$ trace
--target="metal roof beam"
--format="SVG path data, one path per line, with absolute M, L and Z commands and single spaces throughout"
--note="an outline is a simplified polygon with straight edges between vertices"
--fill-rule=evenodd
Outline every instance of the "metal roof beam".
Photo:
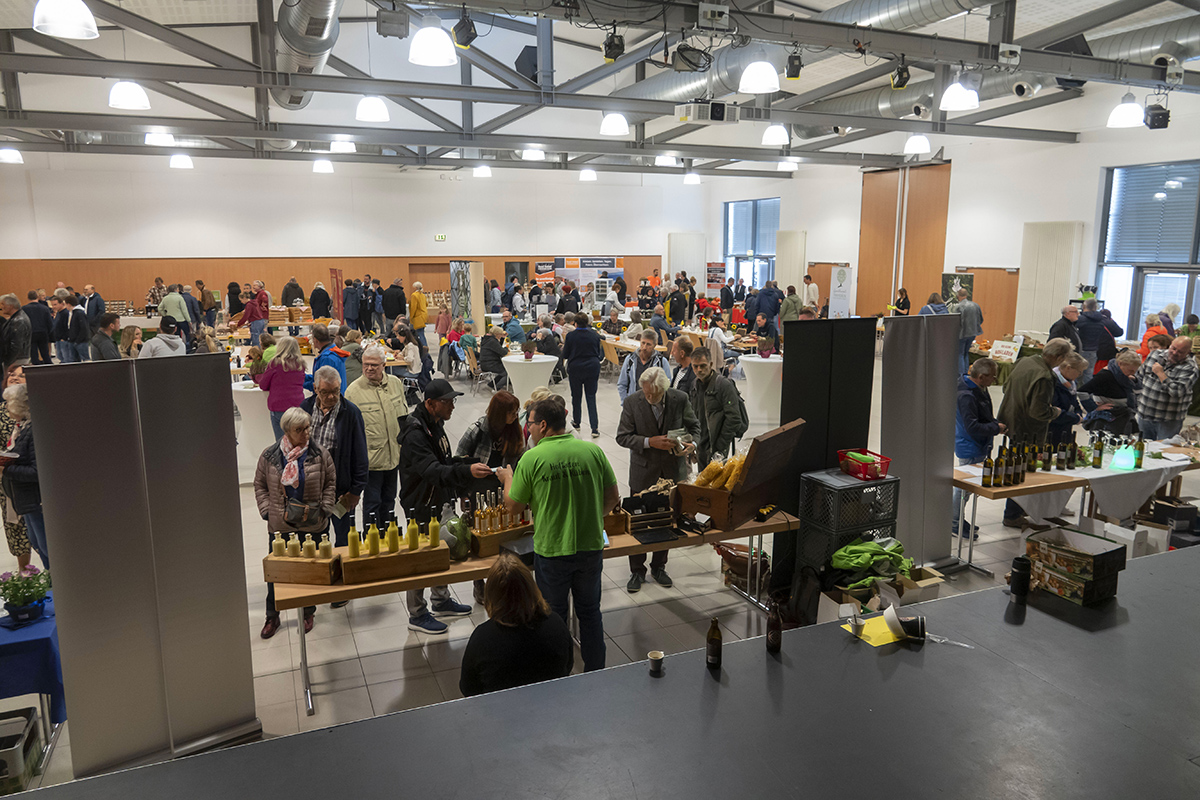
M 401 95 L 383 95 L 390 101 L 430 122 L 443 130 L 461 132 L 463 128 L 414 100 Z M 327 62 L 329 66 L 346 76 L 357 78 L 370 78 L 369 74 L 350 64 L 337 56 L 330 55 Z
M 94 16 L 111 22 L 122 28 L 136 32 L 161 42 L 178 51 L 216 66 L 238 69 L 254 69 L 254 64 L 220 49 L 107 2 L 103 0 L 83 0 Z

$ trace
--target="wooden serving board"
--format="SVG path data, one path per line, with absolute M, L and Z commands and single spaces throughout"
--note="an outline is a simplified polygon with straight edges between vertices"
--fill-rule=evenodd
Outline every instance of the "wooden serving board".
M 337 548 L 336 552 L 342 556 L 342 579 L 344 584 L 367 583 L 448 570 L 450 563 L 449 548 L 443 540 L 435 547 L 426 545 L 411 551 L 404 548 L 403 538 L 400 553 L 381 552 L 378 556 L 364 555 L 357 558 L 348 558 L 348 548 Z
M 488 557 L 498 555 L 502 544 L 518 539 L 533 532 L 533 524 L 527 524 L 493 533 L 483 534 L 473 531 L 471 549 L 472 557 Z
M 312 585 L 331 585 L 337 582 L 341 574 L 340 558 L 336 552 L 332 558 L 279 557 L 272 555 L 265 556 L 263 560 L 264 580 L 270 583 L 292 583 Z

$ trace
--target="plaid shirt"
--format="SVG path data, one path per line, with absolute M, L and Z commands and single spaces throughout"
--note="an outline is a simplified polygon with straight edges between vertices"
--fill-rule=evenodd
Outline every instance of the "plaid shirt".
M 1196 359 L 1190 355 L 1178 364 L 1173 365 L 1169 362 L 1167 349 L 1160 349 L 1150 353 L 1136 375 L 1142 386 L 1141 396 L 1138 402 L 1138 415 L 1154 421 L 1171 421 L 1184 419 L 1192 400 L 1193 389 L 1200 374 Z M 1165 371 L 1166 381 L 1160 380 L 1153 370 L 1154 364 L 1161 364 Z
M 335 422 L 340 410 L 340 397 L 330 413 L 323 413 L 319 403 L 315 403 L 311 421 L 311 439 L 323 447 L 333 455 L 335 451 L 336 437 Z
M 147 294 L 146 301 L 147 305 L 158 307 L 167 293 L 167 288 L 165 285 L 160 287 L 156 285 L 150 288 Z

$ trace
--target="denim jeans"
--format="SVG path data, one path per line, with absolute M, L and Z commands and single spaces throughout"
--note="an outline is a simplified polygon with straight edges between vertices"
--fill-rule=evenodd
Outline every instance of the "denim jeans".
M 50 570 L 50 564 L 43 512 L 40 508 L 36 511 L 23 515 L 29 540 L 32 547 L 38 554 L 45 569 Z
M 579 621 L 581 651 L 585 672 L 604 668 L 606 649 L 600 605 L 603 555 L 602 551 L 589 551 L 567 556 L 545 557 L 535 554 L 535 576 L 538 587 L 553 611 L 569 624 L 569 598 L 573 600 L 575 613 Z
M 185 345 L 185 353 L 191 353 L 194 349 L 194 345 L 192 335 L 191 326 L 189 322 L 177 321 L 177 333 L 183 341 Z
M 60 363 L 74 363 L 78 361 L 75 350 L 72 344 L 64 340 L 59 340 L 55 345 L 56 354 Z
M 215 307 L 204 311 L 204 318 L 206 326 L 211 327 L 215 327 L 217 310 Z
M 363 523 L 364 529 L 373 522 L 382 526 L 381 520 L 386 520 L 391 518 L 394 512 L 398 483 L 398 471 L 394 468 L 389 470 L 373 470 L 368 472 L 368 481 L 363 500 Z
M 1080 385 L 1087 380 L 1089 376 L 1093 375 L 1095 371 L 1095 366 L 1098 359 L 1097 351 L 1093 350 L 1084 350 L 1080 353 L 1088 362 L 1087 368 L 1080 380 Z
M 593 432 L 598 431 L 598 417 L 596 401 L 597 385 L 599 372 L 598 367 L 589 374 L 580 375 L 581 368 L 577 367 L 568 374 L 572 398 L 572 416 L 574 426 L 578 427 L 581 421 L 582 411 L 581 395 L 585 396 L 588 410 L 589 423 Z
M 249 323 L 251 339 L 250 345 L 255 347 L 259 346 L 259 337 L 266 331 L 267 319 L 261 319 L 255 320 Z
M 974 337 L 960 338 L 959 342 L 958 359 L 958 374 L 961 376 L 967 374 L 969 367 L 969 352 L 971 345 L 974 341 Z
M 1162 440 L 1172 438 L 1180 432 L 1185 419 L 1169 420 L 1151 420 L 1139 414 L 1137 418 L 1137 424 L 1145 440 Z
M 962 496 L 962 490 L 954 487 L 952 495 L 952 533 L 957 534 L 960 532 L 960 525 L 959 512 Z M 960 466 L 973 463 L 970 459 L 960 458 L 956 458 L 957 464 Z
M 278 442 L 283 436 L 283 431 L 281 425 L 281 421 L 284 411 L 269 411 L 272 429 L 275 436 L 275 441 Z
M 419 328 L 414 328 L 414 333 L 416 337 L 427 350 L 428 348 L 426 340 L 424 327 Z

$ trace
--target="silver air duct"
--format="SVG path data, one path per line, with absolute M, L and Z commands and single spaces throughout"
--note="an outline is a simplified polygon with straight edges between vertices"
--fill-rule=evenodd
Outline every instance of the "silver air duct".
M 680 103 L 708 96 L 720 97 L 737 92 L 743 70 L 751 62 L 765 60 L 773 64 L 778 72 L 783 71 L 787 57 L 792 51 L 791 47 L 755 42 L 748 46 L 735 48 L 730 46 L 716 50 L 710 70 L 702 73 L 664 72 L 613 93 L 614 96 L 671 101 Z M 978 8 L 992 5 L 994 0 L 850 0 L 813 16 L 813 20 L 875 27 L 892 30 L 907 30 L 937 23 L 955 15 Z M 816 54 L 804 54 L 809 63 L 834 55 L 833 50 Z M 643 115 L 626 115 L 630 123 L 651 118 Z
M 322 72 L 339 34 L 338 16 L 344 0 L 299 0 L 291 5 L 285 2 L 279 9 L 276 27 L 276 67 L 278 71 L 299 74 L 313 74 Z M 270 92 L 277 103 L 287 109 L 303 109 L 311 100 L 311 93 L 274 87 Z
M 1200 15 L 1185 19 L 1089 41 L 1094 57 L 1113 60 L 1126 60 L 1138 63 L 1151 63 L 1157 58 L 1190 60 L 1200 56 Z M 917 107 L 925 105 L 916 100 L 919 95 L 932 95 L 934 80 L 911 83 L 903 90 L 894 91 L 889 87 L 867 90 L 807 105 L 800 110 L 807 111 L 891 118 L 915 115 Z M 995 100 L 1011 94 L 1022 99 L 1032 98 L 1043 85 L 1054 85 L 1055 78 L 1026 72 L 985 74 L 979 93 L 980 101 Z M 833 130 L 827 126 L 793 126 L 796 136 L 808 139 L 831 134 Z M 1161 65 L 1169 65 L 1165 59 Z

